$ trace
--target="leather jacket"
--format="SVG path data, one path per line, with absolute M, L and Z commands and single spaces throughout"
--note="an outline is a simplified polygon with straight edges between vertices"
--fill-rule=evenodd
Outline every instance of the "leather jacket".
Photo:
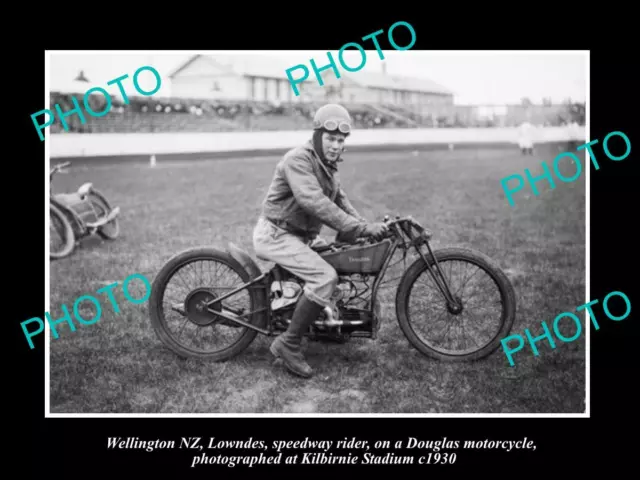
M 266 219 L 279 222 L 282 227 L 310 241 L 316 238 L 324 224 L 336 230 L 342 238 L 356 238 L 361 235 L 367 222 L 353 207 L 341 186 L 337 169 L 323 163 L 313 147 L 313 143 L 310 139 L 304 144 L 287 152 L 277 165 L 270 185 L 262 205 L 262 214 Z

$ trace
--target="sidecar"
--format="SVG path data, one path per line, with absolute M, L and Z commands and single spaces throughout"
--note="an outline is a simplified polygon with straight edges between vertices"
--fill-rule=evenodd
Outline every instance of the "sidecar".
M 65 211 L 77 238 L 88 236 L 96 233 L 105 239 L 114 240 L 119 236 L 119 228 L 118 217 L 121 210 L 118 206 L 112 207 L 104 195 L 93 187 L 92 183 L 88 182 L 79 187 L 77 191 L 72 193 L 63 193 L 54 195 L 52 200 Z

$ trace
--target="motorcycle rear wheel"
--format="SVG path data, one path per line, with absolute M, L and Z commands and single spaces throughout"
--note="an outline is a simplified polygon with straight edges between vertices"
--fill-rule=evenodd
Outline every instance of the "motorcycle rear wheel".
M 463 310 L 459 317 L 448 310 L 444 296 L 437 288 L 424 261 L 420 257 L 411 265 L 402 278 L 396 295 L 396 309 L 399 326 L 411 345 L 424 355 L 439 361 L 452 362 L 471 362 L 487 357 L 499 348 L 501 339 L 508 335 L 513 325 L 516 314 L 516 297 L 513 285 L 501 269 L 487 256 L 479 252 L 465 248 L 445 248 L 434 252 L 439 266 L 448 283 L 452 294 L 462 296 Z M 452 284 L 451 279 L 447 278 L 447 271 L 455 270 L 447 265 L 453 262 L 459 262 L 467 266 L 454 269 L 461 270 L 469 266 L 477 268 L 488 277 L 492 286 L 496 287 L 501 305 L 500 313 L 495 315 L 499 321 L 499 326 L 486 344 L 480 346 L 473 340 L 477 348 L 471 348 L 463 353 L 451 353 L 435 347 L 421 338 L 418 332 L 418 323 L 409 311 L 412 294 L 419 278 L 422 274 L 430 283 L 438 305 L 434 314 L 428 316 L 425 330 L 430 333 L 436 329 L 436 321 L 444 316 L 444 328 L 448 330 L 461 328 L 464 336 L 464 320 L 461 320 L 469 307 L 464 304 L 464 291 L 469 282 L 478 272 L 468 273 L 466 282 L 462 287 Z M 466 326 L 475 328 L 480 317 L 475 313 Z M 434 272 L 438 271 L 432 256 L 427 254 L 425 258 Z M 418 300 L 423 300 L 425 295 L 418 297 Z M 480 301 L 488 299 L 480 296 Z
M 250 277 L 241 265 L 226 252 L 211 248 L 196 248 L 177 254 L 167 262 L 154 279 L 149 304 L 150 321 L 156 334 L 163 344 L 180 357 L 203 359 L 219 362 L 226 361 L 238 355 L 250 345 L 257 335 L 256 331 L 230 322 L 226 324 L 221 318 L 202 309 L 202 302 L 226 294 L 231 288 L 239 286 L 250 281 Z M 185 299 L 174 297 L 174 301 L 168 304 L 164 298 L 169 283 L 174 275 L 179 277 L 179 284 L 184 285 L 193 278 L 192 274 L 180 274 L 180 270 L 197 262 L 210 262 L 215 263 L 216 278 L 219 269 L 225 268 L 231 271 L 237 278 L 237 283 L 232 287 L 214 287 L 207 281 L 200 281 L 185 295 Z M 226 328 L 225 332 L 237 334 L 237 339 L 227 347 L 217 350 L 210 350 L 187 345 L 181 341 L 182 331 L 177 336 L 171 331 L 167 317 L 167 306 L 185 319 L 184 328 L 190 323 L 191 327 L 195 325 L 199 341 L 208 335 L 215 336 L 221 331 L 215 328 L 219 325 Z M 248 301 L 244 307 L 250 312 L 261 308 L 260 298 L 254 289 L 248 288 L 222 302 L 225 306 L 240 294 L 248 294 Z M 260 318 L 260 314 L 255 314 L 249 321 L 255 324 Z M 196 268 L 194 273 L 205 270 Z M 203 333 L 208 327 L 212 330 Z M 211 272 L 210 266 L 206 271 Z

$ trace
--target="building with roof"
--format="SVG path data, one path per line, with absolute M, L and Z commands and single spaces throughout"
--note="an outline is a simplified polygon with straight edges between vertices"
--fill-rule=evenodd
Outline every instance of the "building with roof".
M 320 85 L 312 71 L 307 80 L 298 86 L 302 94 L 295 96 L 285 72 L 291 65 L 283 63 L 281 59 L 263 55 L 195 55 L 170 74 L 172 97 L 228 99 L 294 103 L 334 101 L 349 103 L 378 104 L 390 104 L 408 107 L 415 111 L 432 110 L 441 106 L 453 106 L 453 92 L 446 88 L 426 78 L 417 78 L 389 75 L 384 72 L 368 72 L 364 70 L 352 73 L 341 70 L 339 80 L 331 68 L 321 72 L 324 84 Z
M 434 107 L 454 104 L 454 93 L 448 89 L 427 78 L 410 77 L 386 74 L 386 71 L 380 72 L 370 72 L 363 70 L 356 72 L 340 72 L 339 80 L 332 70 L 326 70 L 321 73 L 324 85 L 320 86 L 314 76 L 313 81 L 304 82 L 303 91 L 314 98 L 335 101 L 380 104 L 390 104 L 420 110 L 424 107 Z
M 214 99 L 267 101 L 275 103 L 280 102 L 296 102 L 305 100 L 294 95 L 285 72 L 289 65 L 284 65 L 281 60 L 262 55 L 231 54 L 227 55 L 194 55 L 169 75 L 171 82 L 171 97 Z

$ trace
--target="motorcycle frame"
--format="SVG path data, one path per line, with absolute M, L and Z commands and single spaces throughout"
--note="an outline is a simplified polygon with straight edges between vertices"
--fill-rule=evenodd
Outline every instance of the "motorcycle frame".
M 374 306 L 377 299 L 378 291 L 380 285 L 385 276 L 391 260 L 397 249 L 401 249 L 407 252 L 412 246 L 417 251 L 442 294 L 445 298 L 450 309 L 460 308 L 457 301 L 452 294 L 429 242 L 431 235 L 409 217 L 402 219 L 397 219 L 390 224 L 390 228 L 394 231 L 393 239 L 380 270 L 376 275 L 372 286 L 371 299 L 369 313 L 373 313 Z M 231 291 L 207 303 L 206 307 L 209 312 L 217 316 L 267 336 L 273 336 L 275 330 L 273 326 L 271 305 L 268 300 L 263 307 L 240 316 L 227 314 L 214 309 L 214 305 L 228 298 L 245 289 L 257 288 L 267 295 L 271 282 L 278 279 L 281 266 L 277 264 L 268 271 L 261 273 L 251 280 Z M 268 328 L 261 328 L 243 319 L 266 311 Z M 430 265 L 421 249 L 421 245 L 426 245 L 430 256 L 434 260 L 435 268 Z M 417 236 L 412 235 L 412 228 L 416 228 L 419 232 Z M 374 328 L 371 338 L 375 339 L 377 328 Z

